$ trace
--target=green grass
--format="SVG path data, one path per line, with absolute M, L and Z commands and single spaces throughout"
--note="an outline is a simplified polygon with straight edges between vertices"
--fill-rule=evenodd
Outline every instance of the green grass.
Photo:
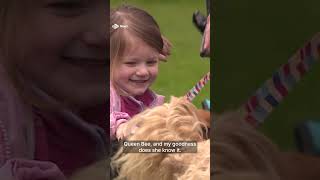
M 152 89 L 158 93 L 166 96 L 168 101 L 170 96 L 184 96 L 210 69 L 210 63 L 209 59 L 204 59 L 200 58 L 199 53 L 201 38 L 200 34 L 192 24 L 192 13 L 198 9 L 205 14 L 205 5 L 204 1 L 184 0 L 178 0 L 174 1 L 170 0 L 157 0 L 153 1 L 141 0 L 126 0 L 128 4 L 136 6 L 145 10 L 151 14 L 155 18 L 159 25 L 164 36 L 168 38 L 173 45 L 172 54 L 166 63 L 161 63 L 160 66 L 158 79 L 152 87 Z M 200 107 L 201 102 L 206 98 L 210 98 L 210 87 L 208 84 L 194 100 L 194 104 Z M 111 0 L 111 7 L 115 7 L 121 4 L 121 1 Z
M 214 21 L 214 66 L 213 73 L 215 78 L 213 82 L 214 90 L 213 98 L 217 112 L 222 112 L 229 109 L 235 109 L 247 99 L 265 80 L 269 78 L 278 67 L 286 62 L 290 56 L 318 31 L 320 31 L 320 25 L 319 21 L 320 13 L 319 9 L 320 1 L 316 0 L 308 0 L 304 1 L 292 0 L 270 0 L 266 1 L 246 0 L 240 1 L 225 0 L 217 1 L 214 5 L 215 14 Z M 293 128 L 302 121 L 309 119 L 320 119 L 320 85 L 319 81 L 320 73 L 320 64 L 317 64 L 303 79 L 293 90 L 285 100 L 273 112 L 261 129 L 266 134 L 285 150 L 294 149 L 295 145 L 293 139 Z

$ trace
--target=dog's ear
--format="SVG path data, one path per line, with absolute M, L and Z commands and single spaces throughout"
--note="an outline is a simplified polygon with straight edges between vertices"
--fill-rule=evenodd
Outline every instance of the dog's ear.
M 210 128 L 211 118 L 210 111 L 205 110 L 201 109 L 198 109 L 197 111 L 197 115 L 200 121 L 204 123 L 208 128 Z

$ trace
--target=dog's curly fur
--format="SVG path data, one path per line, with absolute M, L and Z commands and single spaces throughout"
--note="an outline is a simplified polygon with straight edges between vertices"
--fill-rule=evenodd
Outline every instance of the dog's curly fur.
M 119 171 L 119 176 L 115 179 L 140 180 L 148 179 L 167 180 L 173 180 L 210 179 L 210 140 L 205 140 L 207 137 L 207 129 L 205 124 L 199 117 L 204 118 L 198 112 L 195 106 L 183 98 L 172 98 L 170 102 L 152 109 L 147 110 L 133 117 L 126 125 L 125 130 L 132 133 L 127 140 L 130 141 L 198 141 L 198 149 L 197 153 L 123 153 L 123 149 L 122 147 L 112 159 L 112 167 Z
M 230 180 L 311 180 L 316 180 L 320 179 L 319 166 L 320 168 L 320 158 L 296 152 L 283 152 L 268 138 L 244 120 L 242 113 L 235 111 L 230 112 L 226 112 L 221 115 L 214 116 L 212 133 L 213 131 L 214 142 L 212 145 L 212 150 L 214 161 L 212 165 L 212 175 L 213 179 Z
M 216 115 L 212 125 L 213 139 L 214 143 L 210 144 L 209 140 L 206 140 L 206 133 L 202 128 L 206 125 L 201 121 L 209 117 L 205 113 L 198 110 L 191 104 L 182 99 L 174 99 L 169 103 L 146 111 L 138 115 L 129 121 L 127 127 L 127 131 L 135 131 L 127 140 L 159 141 L 182 140 L 193 140 L 198 141 L 198 153 L 123 153 L 121 149 L 113 158 L 113 165 L 119 172 L 118 180 L 124 179 L 129 180 L 143 179 L 166 180 L 210 179 L 210 173 L 213 179 L 230 180 L 299 180 L 303 179 L 308 180 L 316 180 L 320 179 L 319 166 L 320 168 L 320 158 L 307 155 L 295 152 L 283 152 L 268 138 L 244 121 L 242 114 L 235 111 L 223 113 L 222 115 Z M 104 166 L 109 163 L 103 161 L 96 164 L 94 168 L 90 168 L 81 172 L 75 179 L 79 180 L 78 178 L 88 179 L 99 173 L 105 174 L 106 170 Z M 210 147 L 211 145 L 213 162 L 210 170 Z M 102 179 L 104 175 L 98 177 Z

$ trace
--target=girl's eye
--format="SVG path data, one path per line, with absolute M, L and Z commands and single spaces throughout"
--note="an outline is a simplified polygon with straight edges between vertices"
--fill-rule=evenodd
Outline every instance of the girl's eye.
M 132 61 L 128 61 L 128 62 L 123 63 L 127 65 L 129 66 L 133 66 L 136 65 L 136 62 Z
M 86 9 L 88 5 L 82 0 L 63 0 L 59 1 L 53 2 L 47 4 L 47 7 L 51 9 L 55 14 L 63 16 L 75 16 L 79 15 Z
M 157 60 L 149 60 L 148 62 L 147 60 L 147 65 L 153 65 L 157 64 Z

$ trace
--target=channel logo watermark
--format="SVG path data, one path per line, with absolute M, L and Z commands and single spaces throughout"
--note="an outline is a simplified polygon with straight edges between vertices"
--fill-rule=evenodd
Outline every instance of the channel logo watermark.
M 112 27 L 114 29 L 123 28 L 127 28 L 129 26 L 127 25 L 123 25 L 113 24 Z

